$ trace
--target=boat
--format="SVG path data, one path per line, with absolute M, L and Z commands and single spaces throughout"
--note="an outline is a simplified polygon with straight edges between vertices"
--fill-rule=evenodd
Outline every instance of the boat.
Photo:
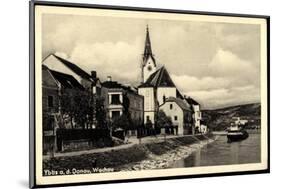
M 241 125 L 237 124 L 232 124 L 228 130 L 227 135 L 228 142 L 240 141 L 243 140 L 247 139 L 249 135 L 247 131 L 243 129 L 243 127 Z

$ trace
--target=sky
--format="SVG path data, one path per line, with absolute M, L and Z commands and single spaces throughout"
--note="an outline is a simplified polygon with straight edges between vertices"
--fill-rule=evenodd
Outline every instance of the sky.
M 145 40 L 146 26 L 149 27 L 152 50 L 156 60 L 157 67 L 165 66 L 178 89 L 185 95 L 190 96 L 199 102 L 205 110 L 248 103 L 260 102 L 260 25 L 246 24 L 215 23 L 196 21 L 178 21 L 161 19 L 157 20 L 133 18 L 124 18 L 93 16 L 63 15 L 44 14 L 42 20 L 42 53 L 43 58 L 52 53 L 67 59 L 76 64 L 86 71 L 96 70 L 99 78 L 104 81 L 107 76 L 112 76 L 112 79 L 124 84 L 138 85 L 141 80 L 141 63 Z

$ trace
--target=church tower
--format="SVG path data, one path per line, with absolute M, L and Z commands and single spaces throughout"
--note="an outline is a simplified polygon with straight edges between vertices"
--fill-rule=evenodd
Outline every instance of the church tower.
M 146 31 L 146 36 L 144 52 L 142 60 L 141 68 L 142 70 L 142 81 L 144 84 L 151 74 L 153 74 L 156 70 L 156 62 L 154 56 L 152 52 L 151 43 L 149 34 L 149 30 L 148 25 Z

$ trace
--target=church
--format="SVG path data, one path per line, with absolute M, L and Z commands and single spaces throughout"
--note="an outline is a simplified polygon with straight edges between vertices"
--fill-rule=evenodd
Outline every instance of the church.
M 180 91 L 177 88 L 170 76 L 168 70 L 163 66 L 157 69 L 157 65 L 155 57 L 152 51 L 152 47 L 150 39 L 149 29 L 147 26 L 146 33 L 145 46 L 141 66 L 141 83 L 138 88 L 138 93 L 144 97 L 144 125 L 150 120 L 154 126 L 155 125 L 158 111 L 163 110 L 165 114 L 171 117 L 172 122 L 174 126 L 178 128 L 178 134 L 185 134 L 194 133 L 194 126 L 191 125 L 192 119 L 192 109 L 191 105 L 187 102 L 185 97 L 181 95 Z

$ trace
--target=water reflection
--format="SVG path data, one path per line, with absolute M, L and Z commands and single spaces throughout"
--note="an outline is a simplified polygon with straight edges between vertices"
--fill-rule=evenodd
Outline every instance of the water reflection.
M 248 139 L 239 142 L 227 143 L 227 139 L 226 136 L 221 136 L 214 142 L 205 146 L 188 157 L 184 159 L 175 162 L 172 167 L 176 168 L 183 167 L 205 166 L 216 165 L 228 165 L 232 164 L 253 163 L 257 163 L 261 161 L 260 152 L 261 154 L 261 147 L 260 134 L 250 134 Z

